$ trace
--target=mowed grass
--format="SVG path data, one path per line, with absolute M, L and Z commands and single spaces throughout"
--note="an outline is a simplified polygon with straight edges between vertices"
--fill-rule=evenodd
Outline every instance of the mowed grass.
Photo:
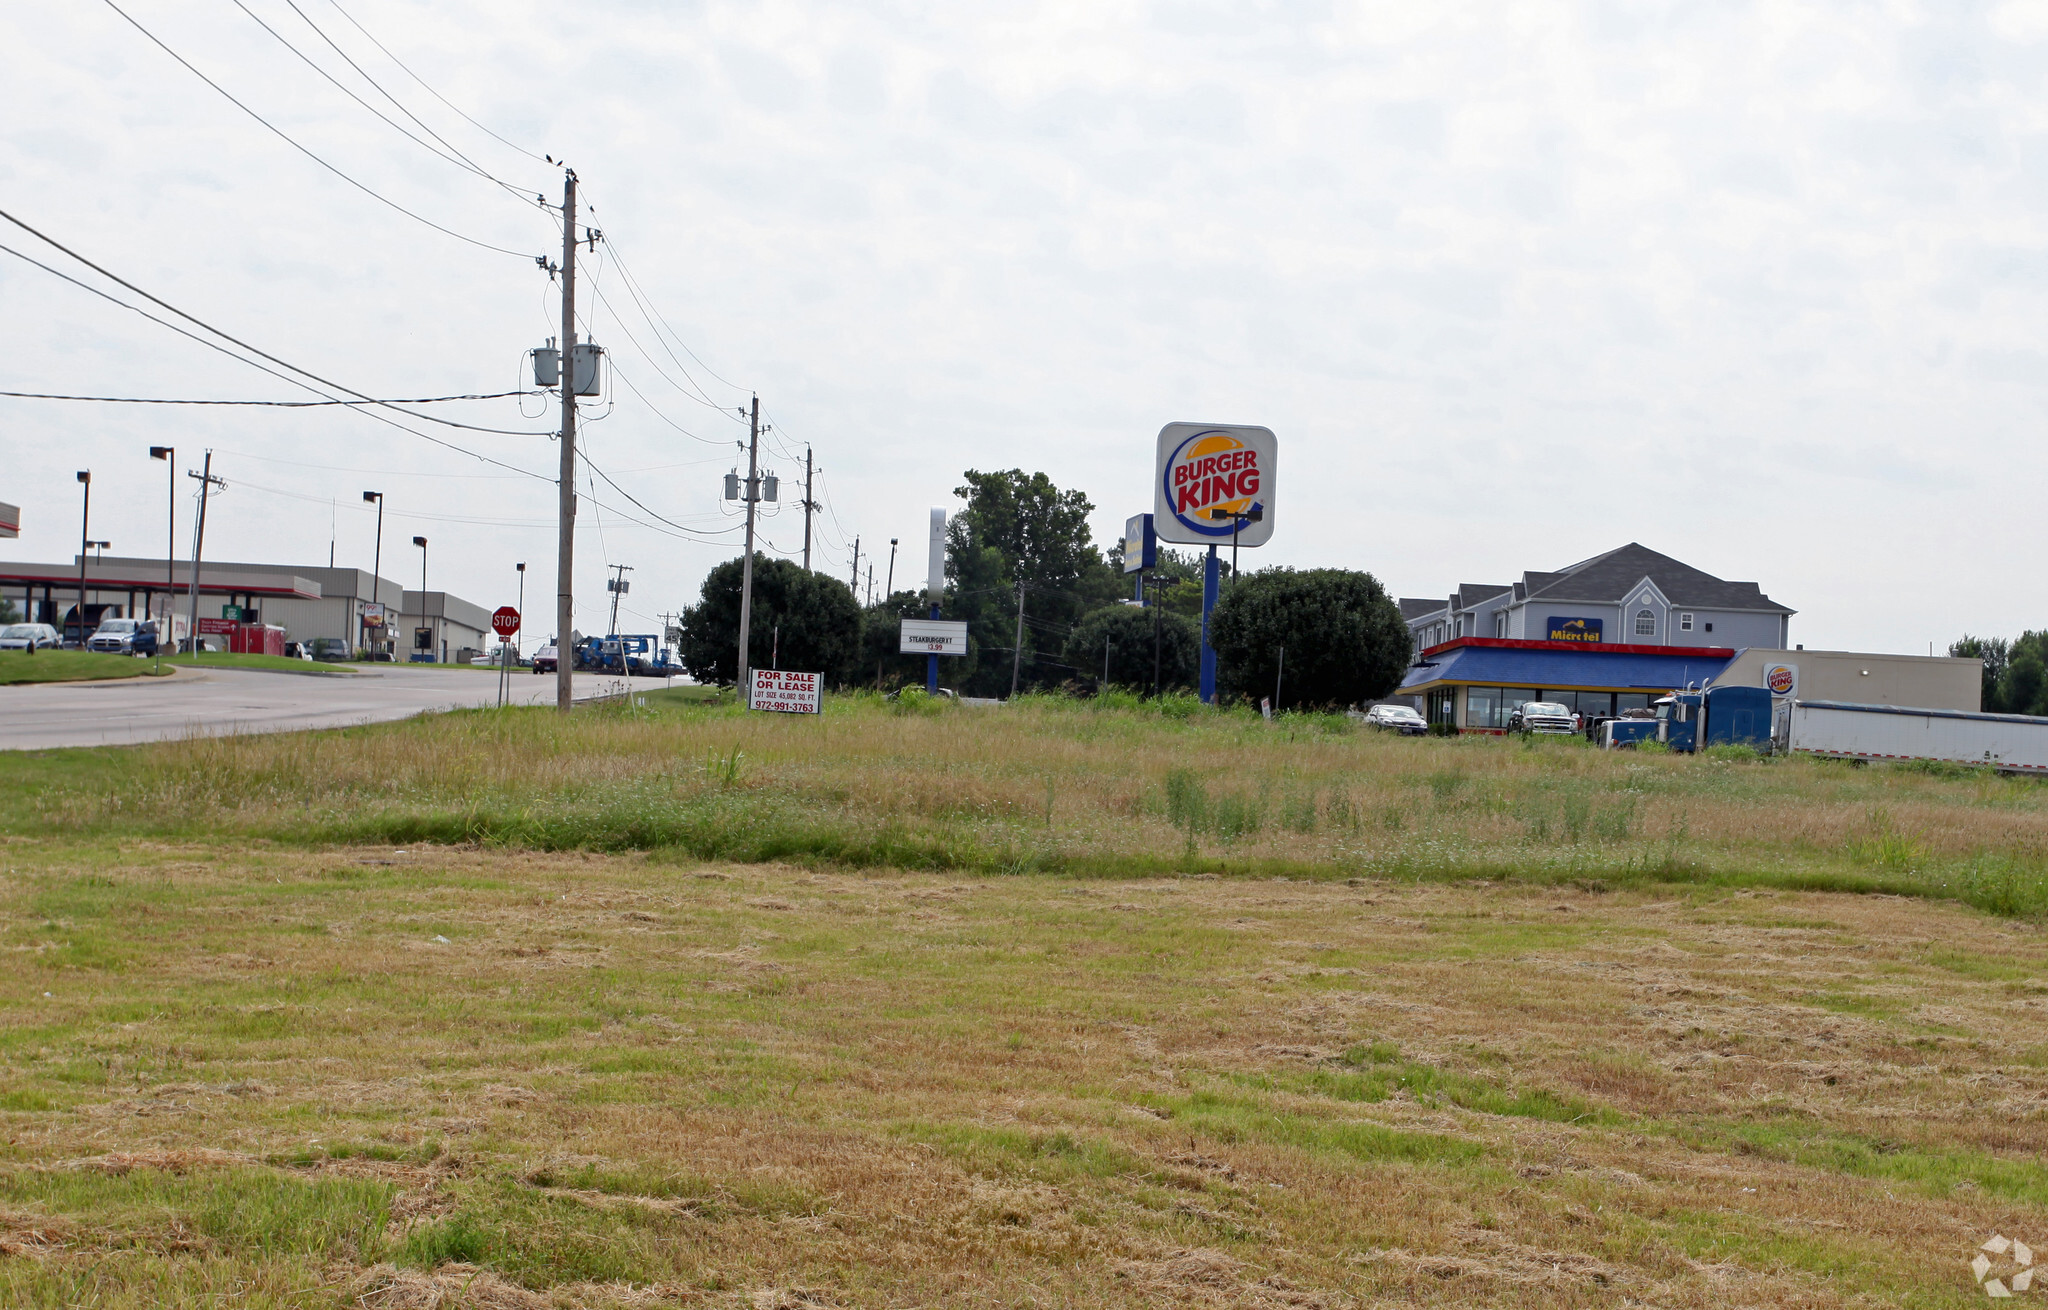
M 1188 705 L 1030 701 L 988 710 L 837 697 L 820 720 L 749 715 L 700 693 L 638 689 L 602 710 L 465 712 L 358 729 L 0 757 L 0 1179 L 0 1304 L 34 1306 L 1293 1306 L 1958 1305 L 1983 1298 L 1967 1261 L 1994 1231 L 2037 1243 L 2048 1225 L 2047 787 L 1979 772 L 1596 752 L 1570 741 L 1388 739 L 1320 715 L 1267 721 Z
M 14 837 L 0 851 L 0 1127 L 0 1304 L 28 1306 L 670 1305 L 757 1306 L 1959 1306 L 1982 1298 L 1966 1262 L 1994 1231 L 2033 1240 L 2048 1218 L 2048 937 L 2038 926 L 1917 899 L 1712 887 L 1612 890 L 1374 879 L 992 877 L 475 848 L 341 848 Z
M 0 686 L 147 676 L 158 673 L 154 661 L 125 656 L 78 651 L 44 650 L 31 655 L 21 651 L 0 651 Z
M 1645 886 L 1680 883 L 1874 891 L 1953 899 L 2006 916 L 2048 912 L 2048 785 L 1965 768 L 1916 769 L 1723 753 L 1702 757 L 1593 750 L 1578 739 L 1410 739 L 1373 734 L 1338 716 L 1219 714 L 1185 700 L 1099 704 L 1032 697 L 1002 708 L 895 705 L 870 695 L 834 696 L 822 717 L 751 714 L 692 689 L 633 688 L 625 701 L 563 717 L 543 708 L 478 711 L 333 732 L 216 738 L 140 748 L 0 755 L 0 825 L 24 835 L 93 839 L 216 835 L 299 844 L 440 842 L 542 850 L 651 851 L 673 858 L 1091 876 L 1195 873 L 1442 880 L 1475 877 L 1564 885 Z

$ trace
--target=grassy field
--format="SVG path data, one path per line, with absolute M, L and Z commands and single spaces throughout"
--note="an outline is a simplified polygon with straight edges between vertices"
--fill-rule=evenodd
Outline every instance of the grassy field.
M 2048 1244 L 2047 787 L 1968 772 L 1593 752 L 1571 742 L 1369 737 L 1343 722 L 1037 702 L 981 712 L 839 699 L 821 720 L 775 719 L 653 691 L 602 712 L 473 712 L 338 732 L 0 758 L 0 940 L 16 964 L 0 981 L 0 1304 L 35 1306 L 1380 1306 L 1951 1306 L 1984 1299 L 1967 1261 L 1993 1232 Z
M 0 652 L 0 686 L 149 676 L 158 673 L 154 661 L 125 656 L 77 651 L 44 650 L 32 655 L 17 651 Z

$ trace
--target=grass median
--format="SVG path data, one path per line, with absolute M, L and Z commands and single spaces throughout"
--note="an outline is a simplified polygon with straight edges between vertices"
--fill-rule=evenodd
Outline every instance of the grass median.
M 115 679 L 160 675 L 168 670 L 158 670 L 154 661 L 126 656 L 71 650 L 46 650 L 31 654 L 15 651 L 0 652 L 0 686 Z

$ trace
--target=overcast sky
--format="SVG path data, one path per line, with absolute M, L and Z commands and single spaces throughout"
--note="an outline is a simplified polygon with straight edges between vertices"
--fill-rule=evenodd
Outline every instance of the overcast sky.
M 1253 563 L 1366 568 L 1403 596 L 1553 569 L 1634 539 L 1797 608 L 1792 638 L 1808 645 L 1919 652 L 1957 636 L 2048 625 L 2041 566 L 2048 305 L 2048 4 L 1049 4 L 908 5 L 407 3 L 383 0 L 233 0 L 119 0 L 135 20 L 291 138 L 370 190 L 499 254 L 407 218 L 313 161 L 212 90 L 100 0 L 0 11 L 0 206 L 163 299 L 294 364 L 381 397 L 507 391 L 522 383 L 522 353 L 557 332 L 558 295 L 532 256 L 560 250 L 537 193 L 559 200 L 560 172 L 521 149 L 572 163 L 607 239 L 582 262 L 590 329 L 619 366 L 586 434 L 594 461 L 657 515 L 716 537 L 667 531 L 600 481 L 577 534 L 578 627 L 599 631 L 606 563 L 633 565 L 629 631 L 694 600 L 706 567 L 738 553 L 737 520 L 718 498 L 744 429 L 729 412 L 759 390 L 786 505 L 764 523 L 767 550 L 798 553 L 803 449 L 824 469 L 816 560 L 844 578 L 855 533 L 885 570 L 890 535 L 915 543 L 966 467 L 1041 470 L 1092 498 L 1102 545 L 1149 503 L 1154 434 L 1168 420 L 1263 423 L 1280 437 L 1275 536 Z M 24 506 L 24 532 L 0 560 L 70 560 L 79 538 L 77 468 L 94 470 L 93 534 L 126 555 L 165 549 L 166 473 L 145 448 L 175 444 L 181 471 L 209 448 L 230 489 L 209 508 L 207 557 L 370 565 L 375 518 L 360 492 L 385 491 L 384 574 L 418 585 L 417 533 L 431 538 L 430 583 L 491 607 L 513 598 L 513 560 L 529 561 L 528 611 L 545 632 L 554 571 L 553 419 L 505 400 L 433 407 L 446 417 L 543 436 L 414 427 L 544 477 L 523 477 L 343 410 L 174 409 L 0 399 L 0 499 Z M 304 394 L 0 254 L 0 389 L 122 396 L 295 399 Z M 421 132 L 323 43 L 308 18 L 395 99 L 511 191 L 424 150 L 310 70 L 250 12 L 391 118 Z M 370 44 L 351 17 L 459 109 L 522 150 L 485 136 Z M 676 339 L 665 345 L 629 295 L 620 258 Z M 15 228 L 0 241 L 93 280 Z M 179 554 L 189 551 L 190 496 L 179 488 Z

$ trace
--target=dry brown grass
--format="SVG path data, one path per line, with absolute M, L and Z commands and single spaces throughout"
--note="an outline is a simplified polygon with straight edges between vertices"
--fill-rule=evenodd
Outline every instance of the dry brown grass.
M 1250 715 L 1197 712 L 1184 717 L 1046 701 L 934 714 L 898 714 L 872 698 L 850 697 L 809 721 L 673 702 L 557 717 L 540 710 L 462 714 L 343 732 L 212 739 L 124 751 L 0 759 L 0 821 L 17 833 L 122 839 L 227 834 L 289 842 L 476 842 L 542 849 L 666 850 L 683 859 L 804 860 L 827 865 L 1119 874 L 1209 871 L 1439 878 L 1484 875 L 1553 882 L 1683 880 L 1895 890 L 1956 897 L 2000 913 L 2048 913 L 2048 786 L 1954 769 L 1942 774 L 1806 760 L 1740 760 L 1594 751 L 1575 741 L 1387 738 L 1335 719 L 1306 717 L 1268 724 Z
M 463 849 L 234 851 L 215 845 L 14 842 L 0 889 L 0 938 L 17 966 L 0 981 L 0 1090 L 9 1145 L 0 1172 L 0 1299 L 23 1305 L 758 1306 L 1942 1306 L 1980 1298 L 1966 1260 L 1994 1230 L 2048 1242 L 2047 940 L 2041 928 L 1916 899 L 1739 890 L 1598 891 L 1475 884 L 1160 878 L 1133 881 L 858 872 Z M 360 1211 L 376 1220 L 313 1249 L 279 1235 Z

